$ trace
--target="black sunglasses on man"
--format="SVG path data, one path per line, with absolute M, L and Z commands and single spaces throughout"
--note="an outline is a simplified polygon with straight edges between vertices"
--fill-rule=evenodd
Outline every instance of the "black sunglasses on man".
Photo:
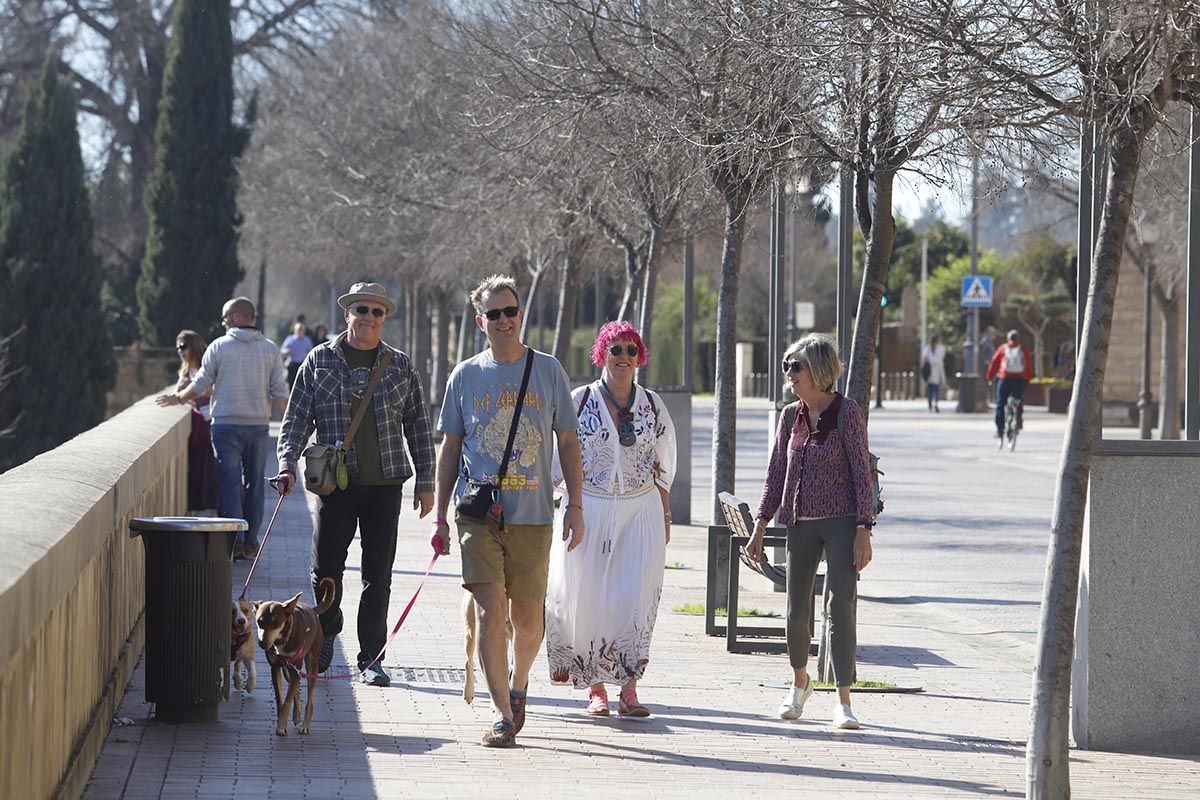
M 520 311 L 519 307 L 515 305 L 492 309 L 485 311 L 483 315 L 490 321 L 494 322 L 499 320 L 502 313 L 506 318 L 515 318 Z

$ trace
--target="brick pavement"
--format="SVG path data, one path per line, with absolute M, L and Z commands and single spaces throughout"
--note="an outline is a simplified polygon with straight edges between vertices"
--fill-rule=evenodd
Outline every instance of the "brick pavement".
M 491 718 L 481 673 L 474 705 L 461 701 L 462 664 L 457 550 L 441 560 L 385 661 L 395 681 L 386 689 L 333 680 L 320 686 L 311 737 L 275 738 L 273 702 L 265 658 L 258 653 L 259 686 L 252 696 L 233 696 L 216 724 L 173 726 L 153 723 L 139 666 L 118 712 L 133 724 L 113 726 L 85 794 L 85 798 L 342 798 L 575 797 L 593 791 L 642 797 L 765 796 L 782 790 L 817 797 L 895 798 L 1022 795 L 1035 600 L 1041 575 L 1028 576 L 1040 545 L 1036 531 L 1005 545 L 993 531 L 978 562 L 968 554 L 974 509 L 928 512 L 929 497 L 904 472 L 933 471 L 904 441 L 925 418 L 902 410 L 872 417 L 872 441 L 886 452 L 889 540 L 877 543 L 876 573 L 864 573 L 859 613 L 860 677 L 923 687 L 922 694 L 856 694 L 855 708 L 865 725 L 855 733 L 828 726 L 832 695 L 818 691 L 800 722 L 772 718 L 788 668 L 783 655 L 728 655 L 723 640 L 704 636 L 702 618 L 673 612 L 677 605 L 704 602 L 704 527 L 676 527 L 667 558 L 685 568 L 667 570 L 651 665 L 639 693 L 656 714 L 648 720 L 592 719 L 583 714 L 583 694 L 549 684 L 543 657 L 535 666 L 527 725 L 515 750 L 493 751 L 476 744 Z M 1072 778 L 1075 797 L 1193 798 L 1200 787 L 1200 759 L 1073 751 Z M 299 495 L 287 499 L 250 593 L 253 598 L 285 598 L 307 588 L 312 503 Z M 428 561 L 428 528 L 410 509 L 403 514 L 393 583 L 392 620 L 411 594 Z M 353 637 L 360 552 L 354 544 L 347 569 L 347 630 L 339 639 L 333 670 L 344 669 L 357 648 Z M 1027 461 L 1032 481 L 1044 483 L 1047 459 L 1037 457 L 1039 425 L 1048 443 L 1062 433 L 1055 420 L 1031 419 Z M 750 574 L 742 578 L 742 606 L 783 611 L 783 596 L 765 591 Z M 1006 470 L 1011 465 L 982 450 L 969 456 L 981 470 Z M 967 422 L 951 418 L 938 432 L 939 438 L 967 435 Z M 1005 546 L 1014 552 L 1012 563 L 992 573 L 978 564 L 1004 560 Z M 951 518 L 970 517 L 941 531 L 928 517 Z M 233 571 L 240 588 L 248 566 L 239 562 Z M 965 565 L 972 582 L 944 565 Z

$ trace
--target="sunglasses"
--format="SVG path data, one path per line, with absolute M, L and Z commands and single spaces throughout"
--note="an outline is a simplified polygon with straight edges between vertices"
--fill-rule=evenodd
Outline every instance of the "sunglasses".
M 781 364 L 781 369 L 784 374 L 788 374 L 792 372 L 799 372 L 806 368 L 807 364 L 802 360 L 798 359 L 794 360 L 790 360 L 784 359 Z
M 501 314 L 508 318 L 515 318 L 521 309 L 515 305 L 499 308 L 487 310 L 482 314 L 490 321 L 499 321 Z
M 177 343 L 176 348 L 179 351 L 185 351 L 188 347 L 187 343 L 180 342 L 182 343 Z
M 623 350 L 628 357 L 635 357 L 639 355 L 640 349 L 636 344 L 628 344 L 623 346 L 619 344 L 615 344 L 609 347 L 608 351 L 610 355 L 617 357 L 621 355 Z
M 352 308 L 352 311 L 359 316 L 366 316 L 369 314 L 377 318 L 385 317 L 386 311 L 380 307 L 371 308 L 365 305 L 359 305 Z

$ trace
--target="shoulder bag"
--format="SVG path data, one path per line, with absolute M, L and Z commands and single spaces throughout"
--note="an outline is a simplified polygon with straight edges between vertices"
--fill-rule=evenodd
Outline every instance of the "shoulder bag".
M 881 497 L 881 489 L 879 479 L 879 475 L 885 474 L 878 467 L 879 458 L 868 450 L 869 470 L 868 477 L 872 487 L 875 506 L 874 514 L 877 516 L 883 513 L 884 503 Z M 848 464 L 850 460 L 845 438 L 843 434 L 845 413 L 845 403 L 846 399 L 843 395 L 839 406 L 837 424 L 839 435 L 841 437 Z

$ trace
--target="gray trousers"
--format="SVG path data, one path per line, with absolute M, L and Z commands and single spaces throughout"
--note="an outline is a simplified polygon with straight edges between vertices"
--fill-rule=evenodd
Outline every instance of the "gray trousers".
M 786 639 L 790 665 L 796 669 L 804 669 L 808 663 L 811 638 L 809 623 L 813 601 L 814 580 L 823 551 L 826 555 L 828 596 L 826 610 L 829 616 L 829 654 L 835 686 L 848 686 L 856 681 L 856 607 L 857 573 L 854 566 L 853 545 L 857 529 L 855 517 L 850 516 L 799 520 L 787 529 L 787 586 Z

